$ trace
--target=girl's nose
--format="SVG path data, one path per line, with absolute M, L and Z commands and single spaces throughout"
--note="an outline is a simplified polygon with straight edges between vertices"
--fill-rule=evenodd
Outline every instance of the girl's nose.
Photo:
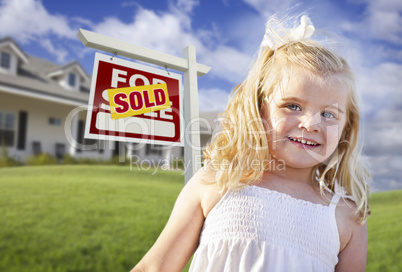
M 301 119 L 299 126 L 300 129 L 305 129 L 310 132 L 317 131 L 318 131 L 321 124 L 321 116 L 319 112 L 318 112 L 314 114 L 305 114 Z

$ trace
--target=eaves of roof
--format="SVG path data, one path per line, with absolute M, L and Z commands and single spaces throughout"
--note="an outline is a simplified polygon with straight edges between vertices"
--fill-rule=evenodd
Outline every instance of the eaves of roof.
M 88 103 L 89 98 L 89 94 L 81 92 L 69 90 L 65 89 L 56 82 L 48 81 L 42 81 L 34 79 L 27 77 L 5 74 L 0 74 L 0 85 L 10 86 L 19 88 L 29 92 L 48 95 L 49 96 L 61 98 L 65 98 L 79 102 Z
M 10 45 L 13 50 L 14 50 L 17 55 L 24 63 L 28 62 L 28 56 L 11 37 L 7 37 L 0 39 L 0 45 L 3 44 Z
M 77 70 L 80 74 L 82 78 L 87 81 L 91 79 L 90 78 L 86 72 L 84 70 L 81 65 L 76 60 L 65 65 L 60 67 L 56 67 L 53 69 L 49 71 L 47 75 L 50 76 L 53 74 L 62 73 L 67 69 L 75 66 Z

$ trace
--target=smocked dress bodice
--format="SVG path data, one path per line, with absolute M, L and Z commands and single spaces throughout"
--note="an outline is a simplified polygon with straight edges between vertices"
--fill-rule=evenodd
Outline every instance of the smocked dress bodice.
M 333 271 L 337 263 L 340 244 L 338 231 L 335 216 L 336 205 L 339 200 L 339 195 L 335 193 L 329 206 L 314 203 L 294 198 L 289 195 L 256 186 L 246 186 L 241 189 L 229 189 L 207 216 L 202 229 L 199 246 L 195 253 L 191 264 L 190 271 L 195 272 L 224 272 L 292 271 L 315 271 L 320 272 Z

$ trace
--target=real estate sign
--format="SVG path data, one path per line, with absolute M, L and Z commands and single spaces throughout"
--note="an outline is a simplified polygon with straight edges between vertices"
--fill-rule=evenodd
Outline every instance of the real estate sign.
M 174 143 L 178 145 L 183 145 L 183 135 L 182 100 L 181 96 L 182 90 L 181 75 L 141 64 L 102 54 L 96 52 L 93 71 L 85 132 L 85 138 L 95 139 L 170 145 Z

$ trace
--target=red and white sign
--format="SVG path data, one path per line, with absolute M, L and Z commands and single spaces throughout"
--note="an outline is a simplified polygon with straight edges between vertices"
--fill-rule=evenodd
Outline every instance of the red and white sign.
M 169 145 L 174 144 L 179 145 L 183 145 L 182 112 L 182 97 L 181 99 L 182 88 L 181 75 L 174 73 L 117 58 L 102 54 L 96 52 L 91 85 L 89 102 L 85 132 L 85 138 L 107 140 L 148 143 Z M 108 89 L 121 88 L 149 85 L 154 85 L 157 84 L 166 84 L 171 108 L 155 111 L 150 111 L 143 114 L 116 119 L 112 119 L 108 93 Z

